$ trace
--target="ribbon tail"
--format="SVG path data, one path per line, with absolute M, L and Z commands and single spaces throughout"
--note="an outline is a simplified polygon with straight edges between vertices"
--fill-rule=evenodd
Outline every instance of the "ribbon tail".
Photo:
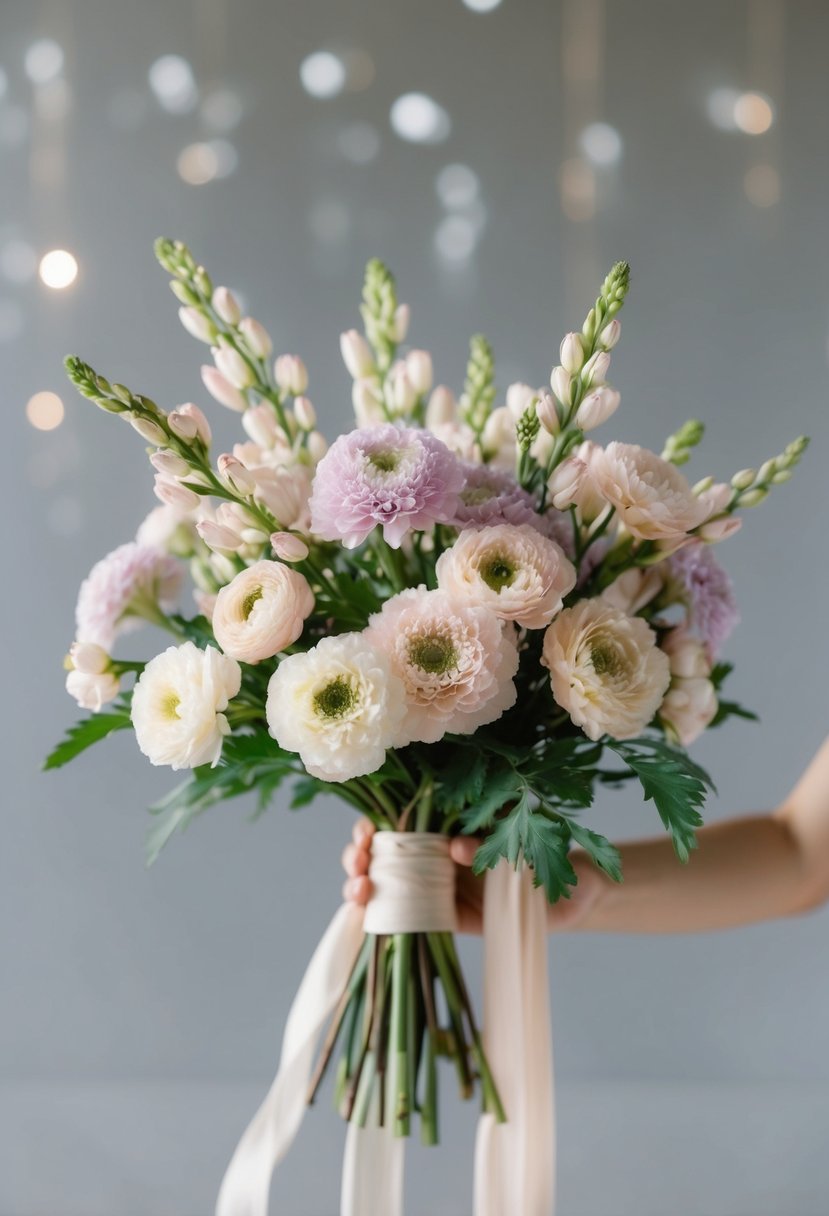
M 527 866 L 516 872 L 505 860 L 487 875 L 484 905 L 484 1042 L 486 1053 L 508 1120 L 500 1125 L 490 1113 L 480 1117 L 475 1154 L 475 1216 L 552 1216 L 554 1205 L 555 1167 L 555 1137 L 553 1095 L 552 1035 L 548 991 L 545 894 L 532 886 L 532 875 Z
M 340 1216 L 403 1216 L 403 1184 L 405 1140 L 394 1136 L 391 1126 L 361 1128 L 350 1122 L 347 1129 L 342 1184 Z
M 223 1179 L 216 1207 L 216 1216 L 267 1216 L 270 1185 L 274 1168 L 287 1153 L 299 1129 L 307 1104 L 307 1095 L 318 1039 L 345 988 L 363 940 L 362 913 L 353 906 L 343 905 L 334 916 L 313 955 L 289 1012 L 284 1035 L 278 1073 L 262 1105 L 243 1135 Z

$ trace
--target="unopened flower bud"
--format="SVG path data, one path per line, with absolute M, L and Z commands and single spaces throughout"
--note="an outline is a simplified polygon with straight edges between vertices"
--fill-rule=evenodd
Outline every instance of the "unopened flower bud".
M 572 375 L 577 374 L 583 367 L 585 354 L 581 334 L 571 332 L 566 335 L 561 344 L 560 351 L 560 361 L 565 370 Z
M 238 328 L 246 343 L 249 350 L 256 358 L 268 359 L 272 352 L 272 340 L 267 330 L 258 321 L 251 317 L 246 317 L 240 321 Z
M 190 466 L 185 459 L 169 449 L 160 449 L 150 455 L 150 462 L 156 471 L 169 478 L 176 479 L 186 476 L 190 471 Z
M 536 404 L 536 413 L 542 428 L 550 435 L 557 435 L 560 431 L 560 421 L 554 400 L 550 394 L 544 392 Z
M 66 690 L 75 699 L 80 707 L 98 713 L 104 704 L 115 699 L 120 690 L 120 680 L 113 672 L 107 671 L 100 674 L 88 674 L 74 669 L 66 675 Z
M 606 351 L 612 350 L 616 345 L 620 339 L 621 327 L 619 319 L 613 319 L 602 331 L 599 338 L 599 345 Z
M 620 401 L 620 395 L 618 391 L 605 385 L 597 388 L 590 392 L 579 405 L 575 418 L 576 425 L 583 431 L 587 432 L 597 427 L 606 421 L 617 409 Z
M 217 468 L 221 477 L 232 490 L 243 497 L 248 497 L 253 493 L 255 486 L 255 481 L 253 476 L 236 457 L 228 453 L 224 453 L 217 458 Z
M 161 426 L 151 419 L 138 415 L 129 415 L 130 426 L 149 443 L 157 445 L 161 445 L 167 443 L 167 435 Z
M 455 396 L 449 388 L 441 385 L 436 387 L 430 396 L 425 415 L 426 426 L 430 428 L 455 421 L 457 407 Z
M 731 486 L 738 491 L 748 490 L 754 483 L 757 478 L 757 470 L 748 468 L 735 473 L 731 480 Z
M 236 552 L 242 542 L 241 536 L 231 529 L 227 527 L 210 520 L 202 520 L 196 523 L 196 531 L 208 547 L 214 551 Z
M 237 566 L 230 558 L 221 553 L 212 552 L 209 558 L 209 564 L 211 569 L 221 583 L 229 583 L 238 573 Z
M 767 489 L 759 486 L 741 493 L 739 501 L 739 505 L 746 508 L 756 506 L 762 503 L 768 495 Z
M 399 343 L 405 341 L 409 326 L 410 318 L 410 307 L 406 304 L 400 304 L 396 309 L 392 326 L 390 336 L 394 342 Z
M 793 473 L 791 469 L 783 469 L 774 473 L 771 479 L 771 483 L 775 485 L 783 484 L 791 479 Z
M 772 458 L 764 462 L 757 471 L 757 481 L 764 484 L 770 481 L 777 470 L 777 464 L 776 459 Z
M 216 330 L 209 318 L 196 308 L 192 307 L 181 307 L 178 314 L 183 327 L 196 339 L 205 343 L 215 342 Z
M 281 560 L 288 562 L 299 562 L 308 557 L 310 551 L 308 546 L 300 537 L 285 531 L 272 533 L 270 540 L 273 551 Z
M 357 420 L 360 426 L 368 426 L 385 420 L 385 413 L 383 407 L 382 389 L 378 380 L 374 378 L 366 378 L 354 382 L 352 389 L 352 400 Z
M 597 351 L 588 361 L 582 370 L 581 377 L 584 384 L 588 386 L 599 385 L 605 382 L 611 359 L 610 355 L 605 351 Z
M 356 380 L 371 376 L 376 372 L 376 368 L 371 350 L 367 341 L 357 330 L 353 329 L 340 334 L 340 348 L 343 360 L 350 375 Z
M 214 291 L 212 297 L 212 305 L 215 311 L 222 321 L 229 326 L 234 327 L 240 323 L 241 311 L 238 303 L 232 292 L 227 287 L 219 286 Z
M 565 368 L 559 365 L 552 369 L 550 380 L 551 387 L 557 399 L 565 406 L 569 406 L 571 402 L 571 398 L 572 378 Z
M 170 288 L 175 296 L 183 306 L 188 307 L 197 306 L 200 302 L 198 294 L 189 285 L 178 279 L 175 279 L 170 282 Z
M 328 449 L 328 443 L 324 436 L 318 431 L 313 431 L 308 438 L 308 451 L 311 458 L 315 464 L 320 461 Z
M 432 356 L 425 350 L 412 350 L 406 355 L 405 364 L 409 379 L 419 397 L 423 396 L 431 390 L 433 382 L 433 369 Z
M 227 346 L 212 347 L 212 352 L 216 366 L 220 372 L 233 387 L 242 390 L 251 386 L 255 380 L 255 375 L 248 362 L 234 348 Z
M 243 395 L 217 368 L 210 365 L 202 365 L 201 370 L 202 381 L 209 393 L 221 404 L 241 414 L 247 407 L 247 400 Z
M 392 412 L 398 415 L 404 415 L 409 413 L 416 403 L 418 395 L 409 377 L 406 364 L 398 361 L 390 370 L 388 380 L 388 391 Z
M 304 396 L 299 396 L 295 398 L 293 407 L 294 415 L 299 426 L 304 431 L 312 431 L 315 427 L 317 418 L 315 409 L 310 399 Z
M 277 383 L 282 392 L 295 396 L 304 394 L 308 386 L 308 375 L 306 367 L 302 359 L 294 355 L 282 355 L 276 359 L 274 367 L 274 374 Z
M 69 657 L 71 664 L 71 668 L 88 675 L 99 675 L 107 671 L 111 663 L 111 658 L 107 651 L 99 645 L 91 642 L 74 641 L 70 648 Z
M 692 487 L 692 491 L 695 496 L 698 496 L 708 491 L 713 487 L 714 483 L 713 477 L 709 475 L 699 481 Z
M 709 544 L 718 543 L 728 538 L 741 528 L 742 520 L 737 516 L 731 515 L 729 516 L 721 516 L 704 523 L 701 527 L 697 529 L 697 534 L 701 540 Z
M 576 502 L 579 491 L 587 471 L 586 463 L 577 457 L 569 457 L 554 470 L 548 482 L 548 489 L 553 506 L 558 510 L 566 510 Z
M 202 410 L 193 403 L 186 403 L 181 405 L 169 415 L 168 420 L 171 430 L 181 438 L 190 441 L 197 437 L 205 446 L 209 446 L 212 436 L 210 425 Z
M 537 391 L 528 384 L 521 382 L 516 382 L 509 385 L 506 391 L 505 404 L 511 416 L 516 423 L 532 404 L 537 395 Z
M 199 495 L 194 491 L 160 474 L 156 474 L 154 482 L 154 491 L 157 497 L 164 503 L 184 511 L 191 511 L 197 508 L 200 502 Z

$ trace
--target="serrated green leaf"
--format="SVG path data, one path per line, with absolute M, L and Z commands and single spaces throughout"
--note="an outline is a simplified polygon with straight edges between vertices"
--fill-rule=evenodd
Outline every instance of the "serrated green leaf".
M 602 870 L 615 882 L 621 882 L 623 878 L 620 853 L 616 847 L 601 834 L 596 833 L 571 819 L 568 824 L 571 837 L 588 853 L 595 864 Z
M 315 778 L 309 776 L 298 779 L 293 786 L 290 804 L 290 809 L 300 809 L 308 805 L 318 796 L 325 791 L 326 787 L 324 783 Z
M 717 712 L 712 720 L 709 724 L 709 728 L 713 728 L 718 726 L 731 717 L 738 717 L 745 720 L 758 722 L 760 720 L 758 715 L 742 706 L 736 702 L 719 700 Z
M 608 741 L 607 746 L 621 757 L 638 777 L 646 800 L 653 800 L 664 825 L 671 835 L 676 854 L 683 863 L 688 861 L 691 850 L 697 847 L 695 831 L 703 822 L 699 809 L 705 802 L 706 788 L 714 790 L 710 776 L 684 752 L 658 740 L 638 739 L 624 742 Z
M 577 884 L 577 877 L 568 856 L 569 831 L 566 825 L 530 808 L 525 792 L 509 813 L 497 822 L 476 853 L 473 863 L 473 873 L 480 874 L 496 865 L 503 857 L 515 867 L 522 858 L 533 869 L 535 886 L 543 886 L 550 903 L 570 896 L 570 888 Z
M 51 752 L 43 763 L 43 770 L 59 768 L 96 743 L 116 731 L 132 727 L 129 710 L 115 712 L 94 714 L 78 722 L 68 729 L 64 738 Z
M 462 830 L 466 834 L 474 834 L 481 831 L 490 825 L 498 812 L 517 798 L 525 797 L 524 786 L 521 778 L 512 767 L 503 766 L 488 772 L 485 787 L 473 804 L 461 813 Z
M 452 754 L 449 760 L 436 773 L 436 783 L 441 804 L 448 811 L 460 810 L 468 804 L 476 802 L 482 796 L 489 758 L 485 752 L 464 747 L 458 747 Z

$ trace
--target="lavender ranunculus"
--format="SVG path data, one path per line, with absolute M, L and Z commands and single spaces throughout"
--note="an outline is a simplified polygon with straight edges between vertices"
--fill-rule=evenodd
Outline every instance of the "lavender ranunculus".
M 384 539 L 393 548 L 399 548 L 404 536 L 412 530 L 423 530 L 436 523 L 449 523 L 454 518 L 465 477 L 461 464 L 448 448 L 429 431 L 386 424 L 353 431 L 337 439 L 317 466 L 310 503 L 312 533 L 323 539 L 341 541 L 349 550 L 361 544 L 378 524 L 383 528 Z
M 470 525 L 480 527 L 502 524 L 530 524 L 542 530 L 543 524 L 542 517 L 538 514 L 535 501 L 507 472 L 490 466 L 466 463 L 462 466 L 465 474 L 465 484 L 461 492 L 453 524 L 460 528 Z
M 715 658 L 740 618 L 731 580 L 717 560 L 708 545 L 696 542 L 681 548 L 669 558 L 667 564 L 670 575 L 679 587 L 681 596 L 688 606 L 688 625 L 705 644 L 711 659 Z

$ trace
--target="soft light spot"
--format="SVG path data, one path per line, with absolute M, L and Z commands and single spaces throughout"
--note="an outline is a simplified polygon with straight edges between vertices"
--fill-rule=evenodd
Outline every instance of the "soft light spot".
M 451 164 L 444 167 L 437 176 L 435 186 L 439 198 L 444 207 L 451 210 L 468 208 L 478 200 L 480 184 L 477 174 L 465 164 Z
M 617 163 L 621 159 L 623 148 L 623 141 L 618 131 L 608 123 L 602 122 L 596 122 L 585 127 L 580 136 L 580 143 L 583 153 L 589 161 L 598 166 L 607 167 Z
M 375 127 L 365 122 L 355 122 L 344 128 L 337 137 L 338 148 L 343 157 L 350 162 L 357 165 L 363 165 L 368 164 L 375 160 L 380 150 L 381 138 Z
M 738 97 L 734 107 L 734 121 L 738 129 L 746 134 L 759 135 L 769 130 L 774 121 L 774 109 L 771 100 L 763 94 L 755 92 L 745 92 Z
M 44 38 L 36 41 L 30 45 L 25 54 L 24 61 L 24 68 L 27 75 L 34 84 L 40 85 L 48 83 L 60 75 L 64 62 L 64 53 L 62 48 L 54 39 Z
M 438 143 L 446 139 L 451 131 L 451 124 L 448 113 L 430 97 L 423 93 L 413 92 L 397 97 L 390 110 L 390 120 L 392 128 L 399 137 L 409 142 L 422 143 Z
M 758 164 L 748 170 L 744 178 L 744 188 L 748 200 L 756 206 L 764 208 L 770 207 L 779 202 L 781 193 L 781 185 L 779 172 L 772 166 L 767 164 Z
M 56 393 L 49 391 L 41 391 L 34 394 L 28 401 L 25 408 L 27 420 L 35 429 L 43 431 L 50 431 L 55 429 L 62 423 L 65 413 L 64 405 L 61 399 Z
M 734 87 L 721 86 L 710 91 L 706 99 L 706 110 L 709 118 L 713 125 L 722 131 L 736 131 L 735 108 L 741 93 Z
M 148 82 L 159 103 L 167 112 L 177 114 L 188 113 L 194 109 L 198 101 L 198 91 L 192 69 L 188 61 L 180 55 L 168 54 L 160 57 L 153 62 L 148 71 Z
M 477 244 L 478 230 L 473 220 L 466 215 L 450 215 L 443 220 L 435 231 L 434 242 L 436 251 L 443 260 L 453 263 L 465 262 L 474 252 Z
M 503 0 L 463 0 L 463 3 L 466 8 L 477 13 L 489 13 L 498 7 Z
M 64 249 L 53 249 L 46 253 L 42 258 L 39 265 L 39 275 L 43 283 L 51 289 L 61 290 L 71 285 L 76 279 L 78 272 L 78 264 L 74 256 L 68 251 Z
M 215 180 L 228 177 L 235 171 L 238 163 L 238 156 L 234 146 L 228 141 L 221 138 L 209 141 L 192 143 L 183 148 L 177 159 L 177 171 L 182 180 L 191 185 L 203 185 Z
M 345 86 L 347 78 L 346 66 L 339 57 L 328 51 L 316 51 L 304 59 L 300 66 L 300 80 L 307 93 L 319 99 L 331 99 L 340 94 Z

